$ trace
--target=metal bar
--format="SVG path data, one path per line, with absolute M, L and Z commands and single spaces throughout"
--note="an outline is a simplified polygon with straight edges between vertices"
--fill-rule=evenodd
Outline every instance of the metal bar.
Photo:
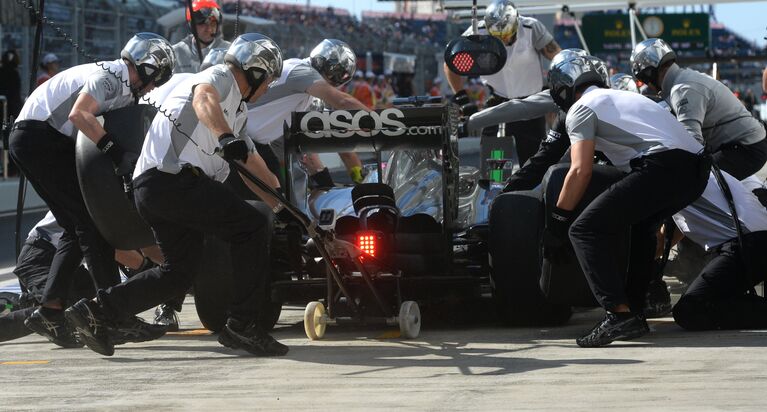
M 648 37 L 640 21 L 639 20 L 635 9 L 632 9 L 632 13 L 631 13 L 630 17 L 634 19 L 636 26 L 645 41 Z
M 340 274 L 333 263 L 325 243 L 328 240 L 324 238 L 324 231 L 313 225 L 309 218 L 293 205 L 286 201 L 284 197 L 269 186 L 248 170 L 242 161 L 236 160 L 231 161 L 227 160 L 228 164 L 241 174 L 245 178 L 262 190 L 271 198 L 279 203 L 295 217 L 304 227 L 315 242 L 317 248 L 325 262 L 328 270 L 347 299 L 354 312 L 358 311 L 356 304 L 352 301 L 351 295 L 343 284 Z
M 394 316 L 390 308 L 385 305 L 374 284 L 369 274 L 361 262 L 359 257 L 353 259 L 355 265 L 360 272 L 362 277 L 366 284 L 368 288 L 371 292 L 379 308 L 386 317 Z
M 636 39 L 635 24 L 635 19 L 633 18 L 634 12 L 634 10 L 633 5 L 629 5 L 629 15 L 630 31 L 632 47 L 632 51 L 634 49 L 637 43 Z
M 589 48 L 581 30 L 580 23 L 576 17 L 574 12 L 568 10 L 569 14 L 572 19 L 573 19 L 574 23 L 573 25 L 574 27 L 583 49 L 588 53 L 586 54 L 591 54 Z

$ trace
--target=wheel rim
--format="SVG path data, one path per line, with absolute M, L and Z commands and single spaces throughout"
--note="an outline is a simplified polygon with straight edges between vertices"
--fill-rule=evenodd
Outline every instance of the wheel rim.
M 321 339 L 324 335 L 326 327 L 325 316 L 325 309 L 321 302 L 311 302 L 306 309 L 304 321 L 305 330 L 307 337 L 311 340 Z

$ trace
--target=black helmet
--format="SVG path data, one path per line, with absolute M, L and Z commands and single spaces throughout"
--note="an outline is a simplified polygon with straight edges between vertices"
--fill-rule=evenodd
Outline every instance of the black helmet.
M 325 39 L 312 50 L 309 57 L 312 67 L 319 72 L 326 81 L 335 87 L 341 86 L 351 80 L 356 68 L 356 56 L 348 44 L 340 40 L 334 39 Z
M 229 47 L 224 57 L 224 61 L 233 65 L 245 72 L 248 83 L 251 88 L 251 96 L 245 99 L 247 101 L 266 79 L 279 77 L 282 71 L 283 60 L 281 51 L 278 45 L 270 38 L 261 34 L 255 33 L 246 33 L 236 38 Z
M 549 67 L 552 68 L 562 62 L 577 57 L 584 57 L 589 55 L 585 50 L 578 48 L 567 48 L 569 49 L 564 49 L 557 53 L 552 59 Z
M 645 83 L 651 84 L 657 87 L 661 86 L 658 82 L 659 69 L 668 62 L 676 61 L 676 55 L 672 48 L 662 39 L 652 38 L 643 41 L 636 45 L 631 55 L 630 62 L 632 73 L 635 78 Z
M 577 57 L 558 64 L 549 71 L 548 79 L 550 88 L 550 93 L 555 103 L 564 111 L 568 111 L 575 102 L 575 96 L 577 88 L 587 85 L 596 85 L 599 87 L 606 87 L 605 81 L 602 75 L 597 69 L 588 57 Z
M 175 54 L 169 42 L 163 37 L 153 33 L 143 32 L 135 35 L 127 42 L 121 53 L 121 57 L 134 65 L 140 78 L 144 86 L 154 81 L 155 86 L 160 86 L 169 80 L 172 74 L 175 63 Z
M 604 82 L 605 86 L 610 87 L 610 79 L 609 70 L 605 62 L 599 58 L 594 56 L 587 56 L 586 58 L 592 63 L 600 75 L 601 75 Z

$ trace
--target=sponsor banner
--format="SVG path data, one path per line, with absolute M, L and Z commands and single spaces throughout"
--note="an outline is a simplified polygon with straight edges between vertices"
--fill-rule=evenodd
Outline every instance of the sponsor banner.
M 304 152 L 364 151 L 391 150 L 395 148 L 435 148 L 441 146 L 443 131 L 443 121 L 444 107 L 434 108 L 391 108 L 373 111 L 353 110 L 346 110 L 299 112 L 293 114 L 291 133 L 287 144 Z

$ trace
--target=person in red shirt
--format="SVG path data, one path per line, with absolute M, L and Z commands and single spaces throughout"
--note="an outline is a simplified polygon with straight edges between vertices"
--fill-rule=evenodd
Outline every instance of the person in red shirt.
M 60 60 L 56 55 L 52 53 L 47 53 L 43 58 L 41 62 L 41 70 L 38 75 L 36 81 L 36 85 L 39 86 L 59 72 L 60 64 Z

